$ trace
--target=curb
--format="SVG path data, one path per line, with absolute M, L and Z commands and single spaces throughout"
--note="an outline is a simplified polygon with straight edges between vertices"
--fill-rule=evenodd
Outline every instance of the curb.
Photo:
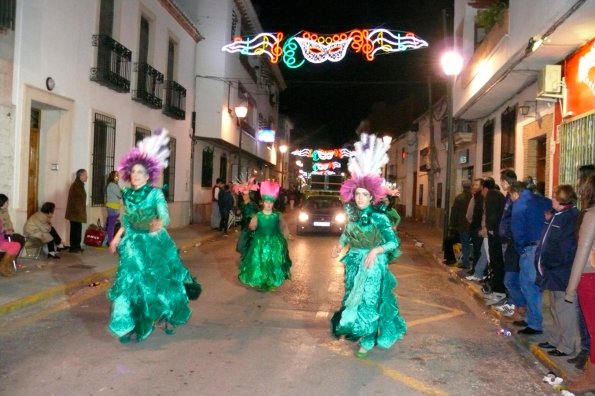
M 67 283 L 46 289 L 40 291 L 4 304 L 0 306 L 0 317 L 35 304 L 60 294 L 65 294 L 70 291 L 106 278 L 112 277 L 116 273 L 117 265 L 114 265 L 106 270 L 92 274 L 86 276 Z M 187 240 L 177 246 L 181 250 L 188 250 L 201 244 L 217 236 L 215 232 L 210 232 L 205 235 L 191 240 Z
M 453 268 L 446 266 L 441 263 L 441 258 L 426 248 L 424 244 L 421 248 L 429 255 L 433 257 L 435 261 L 444 271 L 448 273 L 449 277 L 464 287 L 481 306 L 481 307 L 486 309 L 487 314 L 501 322 L 502 315 L 492 307 L 487 307 L 483 305 L 484 299 L 480 292 L 479 292 L 466 281 L 457 274 L 458 268 Z M 565 379 L 569 379 L 569 373 L 558 365 L 550 356 L 535 344 L 521 339 L 516 336 L 511 336 L 515 344 L 529 350 L 538 361 L 542 364 L 550 371 L 554 373 L 558 376 Z M 418 237 L 410 233 L 407 235 L 416 240 L 421 241 Z

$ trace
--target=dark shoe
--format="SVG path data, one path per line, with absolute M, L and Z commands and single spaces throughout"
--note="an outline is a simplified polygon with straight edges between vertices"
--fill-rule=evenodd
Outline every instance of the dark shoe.
M 56 249 L 58 252 L 70 249 L 70 247 L 68 247 L 70 246 L 60 245 L 56 247 Z
M 83 253 L 83 249 L 81 248 L 69 248 L 69 252 L 72 253 Z
M 515 321 L 514 320 L 513 325 L 521 327 L 527 327 L 528 325 L 528 323 L 526 321 L 522 320 L 517 320 L 519 321 Z
M 584 351 L 581 351 L 576 357 L 566 360 L 570 363 L 575 364 L 575 367 L 580 370 L 583 370 L 589 357 L 589 353 Z
M 568 356 L 567 354 L 562 352 L 557 349 L 553 349 L 553 350 L 547 352 L 548 354 L 552 356 L 559 357 Z
M 519 334 L 530 335 L 534 335 L 541 334 L 544 332 L 541 330 L 536 330 L 530 327 L 525 327 L 527 328 L 522 329 L 517 332 Z
M 60 259 L 60 256 L 55 252 L 50 252 L 49 254 L 48 252 L 47 258 L 50 259 Z
M 542 342 L 538 344 L 539 347 L 545 349 L 555 349 L 556 347 L 548 342 Z

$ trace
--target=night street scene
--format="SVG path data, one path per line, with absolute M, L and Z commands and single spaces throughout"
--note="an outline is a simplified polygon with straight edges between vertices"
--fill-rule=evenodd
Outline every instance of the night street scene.
M 281 395 L 595 395 L 595 0 L 327 0 L 0 0 L 0 396 L 52 395 Z

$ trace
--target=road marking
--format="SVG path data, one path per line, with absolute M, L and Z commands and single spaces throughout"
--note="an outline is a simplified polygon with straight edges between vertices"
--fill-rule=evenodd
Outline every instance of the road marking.
M 419 304 L 424 305 L 430 306 L 448 311 L 447 313 L 440 314 L 420 319 L 409 321 L 407 321 L 407 327 L 410 328 L 418 325 L 430 323 L 449 319 L 466 314 L 466 312 L 446 306 L 429 302 L 428 302 L 413 298 L 401 296 L 398 296 L 399 300 L 406 300 L 414 302 Z

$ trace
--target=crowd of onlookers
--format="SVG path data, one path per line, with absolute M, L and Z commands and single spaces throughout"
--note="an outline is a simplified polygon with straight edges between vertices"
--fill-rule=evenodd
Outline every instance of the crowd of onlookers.
M 583 375 L 570 382 L 571 389 L 583 392 L 595 389 L 595 348 L 591 340 L 595 340 L 595 164 L 579 167 L 577 187 L 570 185 L 558 185 L 553 189 L 551 199 L 544 196 L 543 188 L 529 180 L 519 181 L 513 169 L 504 169 L 500 176 L 500 186 L 490 177 L 463 182 L 463 192 L 457 196 L 453 204 L 449 224 L 450 230 L 444 242 L 444 263 L 468 269 L 467 281 L 483 283 L 482 290 L 487 305 L 491 305 L 519 327 L 518 333 L 529 336 L 543 333 L 543 299 L 546 295 L 553 321 L 546 340 L 537 344 L 550 355 L 556 357 L 572 356 L 568 361 L 584 371 Z M 458 261 L 452 248 L 458 241 L 461 245 L 461 257 Z

